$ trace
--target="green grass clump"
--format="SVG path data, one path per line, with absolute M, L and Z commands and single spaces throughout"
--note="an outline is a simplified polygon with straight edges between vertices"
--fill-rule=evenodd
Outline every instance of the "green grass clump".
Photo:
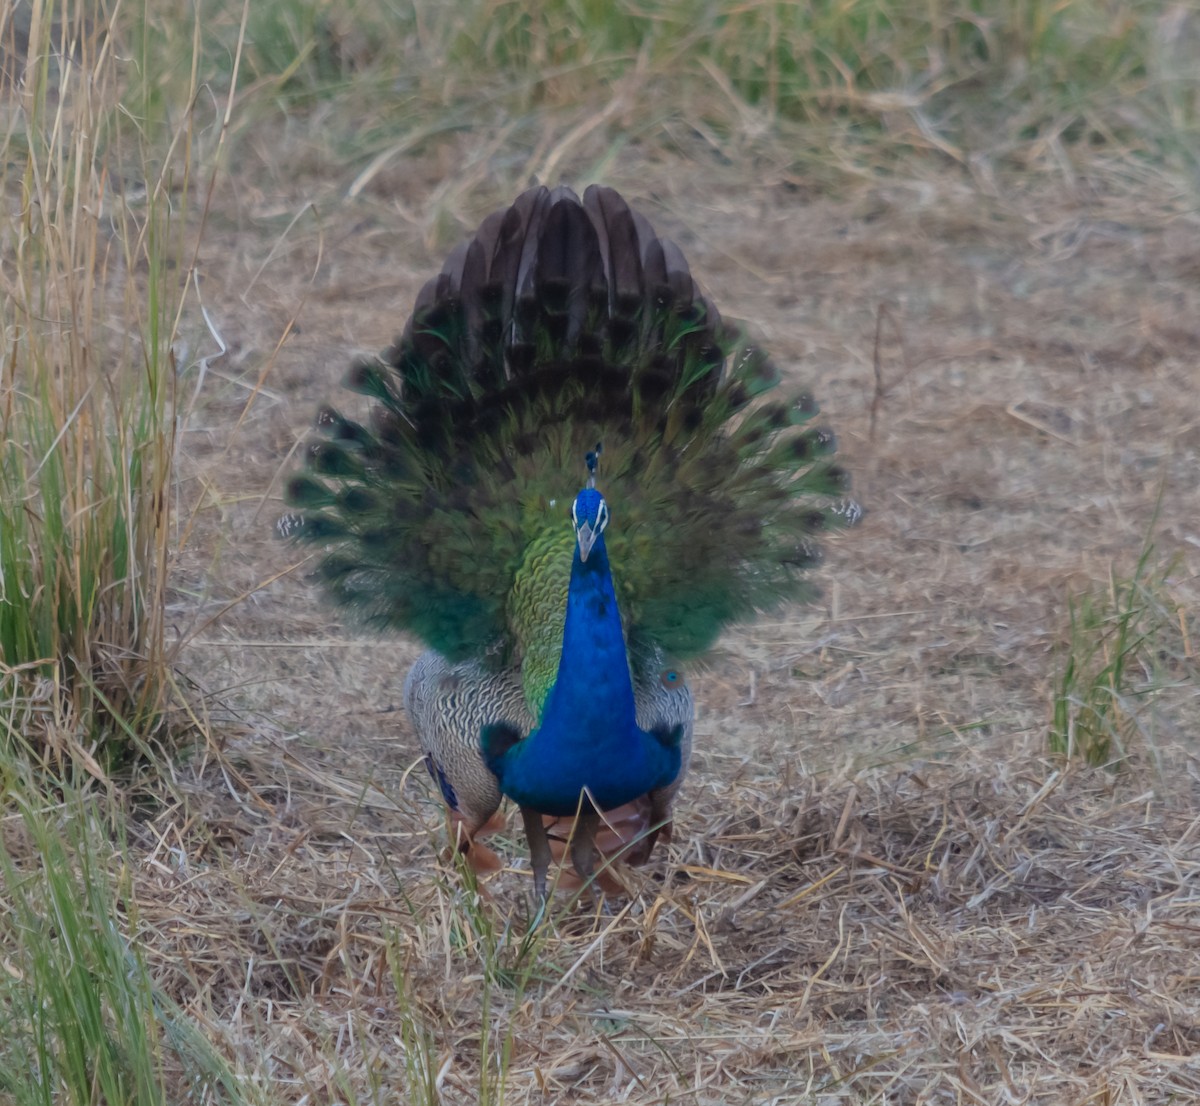
M 449 907 L 443 920 L 448 953 L 478 966 L 480 985 L 479 1007 L 481 1016 L 476 1094 L 479 1106 L 503 1106 L 516 1042 L 514 1016 L 524 1003 L 530 987 L 546 969 L 543 958 L 550 928 L 540 910 L 525 918 L 500 919 L 481 892 L 474 872 L 459 853 L 454 856 L 457 884 L 448 881 L 442 886 Z M 393 980 L 400 1003 L 405 1037 L 412 1041 L 414 1055 L 427 1057 L 414 1074 L 428 1072 L 433 1039 L 428 1020 L 421 1022 L 415 994 L 409 994 L 403 974 L 397 970 L 400 958 L 392 956 Z M 429 1106 L 437 1106 L 437 1097 L 428 1099 Z
M 0 374 L 0 693 L 6 697 L 36 686 L 48 709 L 35 721 L 39 755 L 83 752 L 94 769 L 121 760 L 161 719 L 169 679 L 162 607 L 170 542 L 176 375 L 172 346 L 191 262 L 178 213 L 189 205 L 189 122 L 150 151 L 146 144 L 148 98 L 136 62 L 120 56 L 103 5 L 36 3 L 0 11 L 0 42 L 14 45 L 5 58 L 10 98 L 0 139 L 0 192 L 9 214 L 0 232 L 6 264 L 0 272 L 0 321 L 7 343 Z
M 0 369 L 0 786 L 5 813 L 0 863 L 0 1102 L 23 1106 L 158 1106 L 181 1101 L 241 1102 L 236 1082 L 197 1028 L 156 986 L 138 947 L 136 908 L 118 845 L 125 809 L 77 768 L 100 778 L 162 729 L 172 683 L 164 610 L 170 555 L 176 416 L 174 342 L 189 289 L 194 241 L 191 108 L 196 76 L 172 74 L 174 102 L 148 79 L 147 23 L 123 15 L 119 3 L 36 0 L 0 6 L 0 257 L 0 321 L 5 343 Z
M 193 1024 L 156 986 L 136 940 L 137 920 L 130 892 L 120 876 L 119 853 L 106 844 L 113 838 L 113 825 L 101 806 L 61 779 L 57 802 L 40 802 L 27 759 L 12 747 L 0 754 L 0 774 L 5 796 L 20 796 L 0 849 L 0 943 L 4 950 L 0 973 L 0 1101 L 18 1106 L 166 1106 L 186 1092 L 199 1101 L 236 1104 L 245 1101 L 226 1064 Z M 27 721 L 19 704 L 11 701 L 0 707 L 0 718 L 10 731 Z
M 1112 574 L 1107 591 L 1101 596 L 1087 594 L 1070 600 L 1068 642 L 1061 652 L 1048 739 L 1051 751 L 1064 756 L 1077 756 L 1094 765 L 1110 765 L 1128 757 L 1138 741 L 1153 752 L 1158 726 L 1170 723 L 1173 690 L 1187 692 L 1196 686 L 1197 672 L 1187 628 L 1188 612 L 1171 594 L 1171 565 L 1152 570 L 1153 546 L 1147 544 L 1131 577 L 1122 580 Z

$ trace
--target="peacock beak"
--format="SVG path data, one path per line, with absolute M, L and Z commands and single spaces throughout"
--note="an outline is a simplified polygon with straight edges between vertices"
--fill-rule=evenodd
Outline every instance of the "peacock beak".
M 581 562 L 586 562 L 600 532 L 599 528 L 593 528 L 590 523 L 584 522 L 577 527 L 577 539 Z

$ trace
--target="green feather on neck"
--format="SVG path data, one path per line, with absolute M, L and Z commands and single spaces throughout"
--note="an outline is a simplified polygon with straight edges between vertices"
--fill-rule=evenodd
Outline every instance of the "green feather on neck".
M 514 579 L 508 606 L 508 619 L 520 651 L 522 680 L 526 701 L 532 715 L 540 722 L 546 701 L 555 680 L 562 650 L 565 615 L 575 541 L 571 528 L 564 521 L 547 530 L 530 542 Z

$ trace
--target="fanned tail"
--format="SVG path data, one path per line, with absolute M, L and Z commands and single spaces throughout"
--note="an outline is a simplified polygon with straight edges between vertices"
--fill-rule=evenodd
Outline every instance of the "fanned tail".
M 832 459 L 834 436 L 811 423 L 817 407 L 806 393 L 774 399 L 779 376 L 771 361 L 698 292 L 682 253 L 610 189 L 592 186 L 581 200 L 567 188 L 534 188 L 488 219 L 422 290 L 404 332 L 382 358 L 354 365 L 347 386 L 374 401 L 366 424 L 326 407 L 317 418 L 322 436 L 307 449 L 307 471 L 288 482 L 287 500 L 297 510 L 280 521 L 281 532 L 325 547 L 317 572 L 334 597 L 376 625 L 409 631 L 452 660 L 486 656 L 510 661 L 521 647 L 509 601 L 521 565 L 552 534 L 568 534 L 567 515 L 586 451 L 604 442 L 598 484 L 618 515 L 607 539 L 631 646 L 686 657 L 706 649 L 724 624 L 803 592 L 802 570 L 816 558 L 816 536 L 857 516 L 845 503 L 847 475 Z

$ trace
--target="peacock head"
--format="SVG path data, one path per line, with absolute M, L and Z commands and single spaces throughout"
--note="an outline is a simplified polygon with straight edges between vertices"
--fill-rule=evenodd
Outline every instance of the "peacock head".
M 603 532 L 609 520 L 609 512 L 605 501 L 600 492 L 593 487 L 587 487 L 579 492 L 572 506 L 572 517 L 581 561 L 586 562 L 593 547 Z

